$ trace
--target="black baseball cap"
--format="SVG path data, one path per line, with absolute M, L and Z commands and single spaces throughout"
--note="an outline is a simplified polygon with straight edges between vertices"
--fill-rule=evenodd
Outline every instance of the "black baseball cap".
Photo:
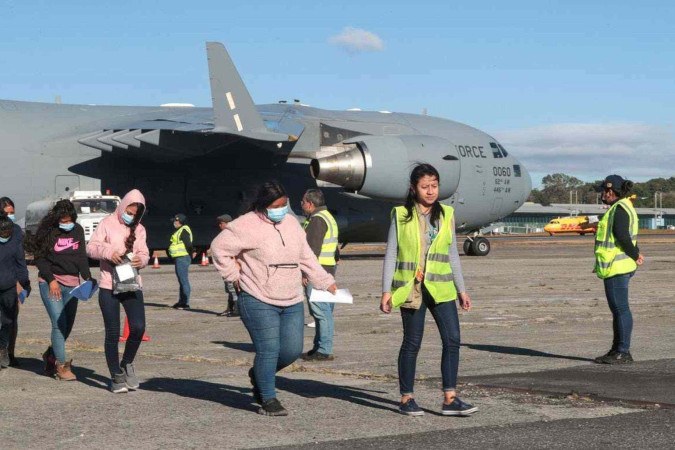
M 185 224 L 187 221 L 187 217 L 185 214 L 179 213 L 173 216 L 171 220 L 172 222 L 174 221 L 178 221 L 182 224 Z
M 612 189 L 615 193 L 619 194 L 622 186 L 625 181 L 625 179 L 618 175 L 610 175 L 605 178 L 601 184 L 596 187 L 596 192 L 601 192 L 607 189 Z

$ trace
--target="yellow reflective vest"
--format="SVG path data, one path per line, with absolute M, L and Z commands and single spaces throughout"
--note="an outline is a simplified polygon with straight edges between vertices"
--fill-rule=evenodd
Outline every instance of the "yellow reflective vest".
M 625 198 L 614 203 L 603 216 L 598 224 L 595 243 L 595 270 L 598 277 L 602 279 L 633 272 L 637 269 L 637 263 L 630 257 L 616 244 L 612 229 L 614 221 L 614 215 L 617 208 L 622 207 L 628 212 L 630 220 L 629 233 L 632 241 L 635 246 L 637 242 L 638 226 L 638 216 L 630 200 Z
M 187 231 L 190 237 L 190 241 L 193 242 L 193 235 L 191 230 L 188 225 L 184 225 L 179 228 L 176 231 L 170 238 L 170 246 L 168 250 L 169 255 L 171 258 L 175 258 L 188 255 L 188 252 L 183 241 L 179 238 L 183 230 Z
M 332 214 L 327 210 L 322 210 L 312 215 L 312 217 L 319 217 L 325 221 L 327 226 L 327 230 L 324 236 L 320 253 L 318 260 L 321 265 L 326 266 L 336 266 L 336 261 L 335 256 L 338 244 L 338 226 Z M 307 228 L 311 219 L 311 217 L 303 223 L 303 228 Z
M 398 249 L 396 267 L 392 283 L 392 307 L 399 307 L 404 304 L 413 290 L 416 273 L 420 267 L 420 230 L 417 209 L 413 207 L 413 218 L 408 221 L 404 220 L 408 210 L 403 206 L 393 208 L 392 214 L 396 219 Z M 450 245 L 454 245 L 452 235 L 451 225 L 454 212 L 452 207 L 445 205 L 441 205 L 444 213 L 440 218 L 439 231 L 432 243 L 426 256 L 426 262 L 424 272 L 424 285 L 436 303 L 453 301 L 458 297 L 450 264 L 449 252 Z

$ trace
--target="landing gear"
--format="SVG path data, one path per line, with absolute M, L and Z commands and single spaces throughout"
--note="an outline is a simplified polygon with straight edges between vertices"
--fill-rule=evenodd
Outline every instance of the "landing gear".
M 490 251 L 491 246 L 489 240 L 481 236 L 477 236 L 472 238 L 468 237 L 465 241 L 463 245 L 464 254 L 470 256 L 486 256 Z

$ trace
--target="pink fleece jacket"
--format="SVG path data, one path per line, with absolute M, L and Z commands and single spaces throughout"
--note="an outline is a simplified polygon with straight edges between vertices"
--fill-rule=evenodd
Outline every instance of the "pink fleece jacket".
M 137 203 L 143 205 L 139 210 L 141 217 L 145 210 L 145 200 L 140 191 L 134 189 L 127 193 L 114 213 L 102 220 L 96 229 L 87 246 L 87 253 L 90 258 L 100 260 L 100 275 L 99 287 L 106 289 L 112 289 L 112 264 L 110 259 L 114 253 L 125 254 L 125 241 L 129 235 L 131 229 L 122 221 L 122 215 L 130 204 Z M 135 230 L 136 238 L 132 250 L 133 254 L 141 259 L 142 267 L 147 266 L 150 257 L 146 241 L 146 229 L 139 223 Z
M 304 297 L 302 282 L 303 273 L 316 288 L 325 290 L 335 282 L 334 278 L 323 269 L 308 244 L 303 230 L 295 217 L 288 215 L 276 225 L 263 215 L 255 212 L 249 212 L 230 223 L 212 242 L 211 249 L 215 266 L 227 282 L 239 281 L 241 289 L 263 302 L 277 306 L 289 306 L 303 301 Z M 234 258 L 235 256 L 241 267 L 240 272 Z

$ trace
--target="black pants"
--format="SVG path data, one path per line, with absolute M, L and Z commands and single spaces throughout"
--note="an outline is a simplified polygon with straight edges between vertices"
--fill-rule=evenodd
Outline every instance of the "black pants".
M 139 348 L 145 329 L 145 311 L 142 291 L 123 293 L 114 295 L 110 289 L 99 289 L 99 305 L 102 311 L 105 329 L 105 341 L 104 345 L 107 364 L 111 375 L 121 373 L 118 347 L 120 335 L 120 304 L 122 305 L 129 323 L 130 332 L 125 347 L 121 363 L 123 364 L 132 363 Z
M 12 286 L 10 289 L 0 290 L 0 348 L 7 349 L 11 339 L 11 332 L 15 324 L 17 313 L 17 295 L 16 286 Z

